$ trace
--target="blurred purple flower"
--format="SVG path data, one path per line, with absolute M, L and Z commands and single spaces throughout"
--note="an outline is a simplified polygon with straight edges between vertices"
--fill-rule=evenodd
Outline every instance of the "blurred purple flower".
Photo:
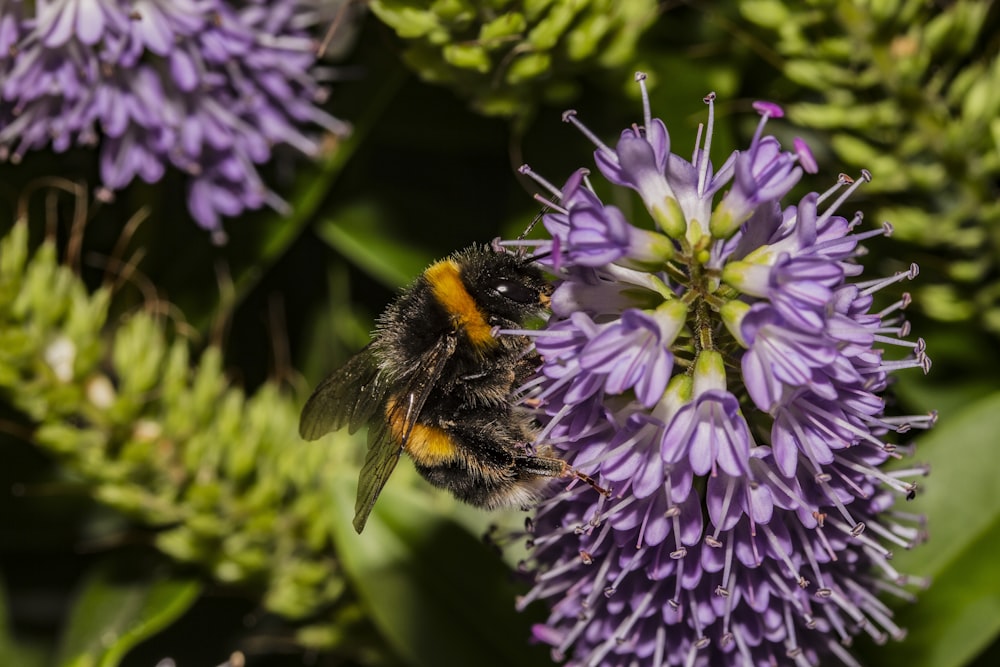
M 893 370 L 930 367 L 922 341 L 908 342 L 909 327 L 899 314 L 908 297 L 873 311 L 873 293 L 917 274 L 916 269 L 883 279 L 851 282 L 861 273 L 859 241 L 891 232 L 891 227 L 859 233 L 860 213 L 849 220 L 835 214 L 850 194 L 870 178 L 841 178 L 830 191 L 806 195 L 795 206 L 778 203 L 816 162 L 801 139 L 790 152 L 763 131 L 768 120 L 783 116 L 776 104 L 757 103 L 762 119 L 747 151 L 736 151 L 716 173 L 709 160 L 715 95 L 706 96 L 710 119 L 690 162 L 672 153 L 666 127 L 650 113 L 643 76 L 644 124 L 624 131 L 615 150 L 603 145 L 571 112 L 564 116 L 596 144 L 596 165 L 607 181 L 639 192 L 651 219 L 640 228 L 598 198 L 581 169 L 560 189 L 523 167 L 556 198 L 543 220 L 553 239 L 539 242 L 537 256 L 558 276 L 548 327 L 534 334 L 544 365 L 523 391 L 542 425 L 539 440 L 611 492 L 607 497 L 578 482 L 540 503 L 526 530 L 535 585 L 519 604 L 545 600 L 551 613 L 534 638 L 552 646 L 554 657 L 576 667 L 755 666 L 857 663 L 845 646 L 862 630 L 880 642 L 903 634 L 876 591 L 911 597 L 905 586 L 922 583 L 892 569 L 890 545 L 909 549 L 925 538 L 921 518 L 891 511 L 895 496 L 912 497 L 924 466 L 883 470 L 883 464 L 905 452 L 889 435 L 932 425 L 935 415 L 887 417 L 881 395 Z
M 326 92 L 317 81 L 315 44 L 303 27 L 315 19 L 316 3 L 292 0 L 231 2 L 226 0 L 52 0 L 33 3 L 11 0 L 0 5 L 0 159 L 18 163 L 27 152 L 49 146 L 58 153 L 75 146 L 98 145 L 101 184 L 107 196 L 138 178 L 150 183 L 160 180 L 169 165 L 189 174 L 187 204 L 194 219 L 222 240 L 222 218 L 267 205 L 281 210 L 287 207 L 263 182 L 256 166 L 269 161 L 275 147 L 285 145 L 311 156 L 320 153 L 319 139 L 310 128 L 317 126 L 337 134 L 346 132 L 348 126 L 317 108 Z

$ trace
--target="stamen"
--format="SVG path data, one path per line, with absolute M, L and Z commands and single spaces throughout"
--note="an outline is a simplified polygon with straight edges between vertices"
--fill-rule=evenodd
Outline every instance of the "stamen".
M 532 338 L 558 338 L 571 337 L 573 332 L 566 330 L 524 329 L 503 329 L 496 325 L 490 330 L 494 337 L 502 335 L 531 337 Z
M 664 660 L 666 640 L 666 633 L 663 625 L 658 625 L 656 628 L 654 652 L 653 657 L 653 665 L 656 667 L 660 667 L 664 664 Z
M 643 114 L 644 126 L 648 132 L 652 122 L 650 101 L 646 84 L 647 75 L 643 72 L 635 72 L 635 80 L 640 86 L 643 110 Z
M 929 372 L 932 365 L 930 358 L 925 354 L 919 353 L 912 358 L 894 361 L 888 361 L 884 362 L 878 366 L 878 371 L 887 373 L 912 368 L 920 368 L 925 375 Z
M 578 567 L 579 563 L 578 559 L 567 559 L 566 561 L 537 575 L 535 581 L 539 583 L 545 582 L 557 577 L 566 572 L 573 571 Z
M 861 603 L 861 607 L 873 621 L 886 630 L 894 640 L 901 641 L 907 633 L 891 620 L 892 613 L 886 605 L 873 596 L 870 590 L 859 585 L 855 580 L 847 579 L 846 584 Z
M 659 589 L 661 582 L 657 580 L 636 606 L 631 615 L 625 619 L 597 650 L 591 653 L 587 663 L 588 667 L 599 665 L 610 650 L 616 646 L 632 628 L 638 620 L 648 609 Z
M 826 642 L 827 649 L 846 667 L 863 667 L 850 653 L 843 644 L 831 640 Z
M 784 112 L 782 108 L 776 104 L 764 101 L 754 101 L 751 106 L 762 116 L 760 120 L 750 143 L 750 150 L 754 151 L 759 143 L 764 128 L 769 118 L 780 118 L 784 116 Z
M 567 122 L 573 125 L 602 152 L 612 159 L 617 162 L 618 158 L 616 152 L 610 148 L 576 118 L 576 111 L 571 109 L 563 112 L 562 117 L 563 122 Z
M 618 549 L 613 544 L 597 572 L 592 580 L 591 591 L 587 598 L 583 603 L 584 608 L 593 608 L 608 587 L 607 584 L 607 575 L 613 562 L 617 562 L 618 556 Z
M 852 640 L 850 632 L 848 633 L 842 616 L 838 608 L 833 605 L 822 605 L 822 610 L 827 619 L 840 639 L 840 644 L 849 646 Z M 832 590 L 828 588 L 823 590 L 823 599 L 829 599 Z M 819 595 L 819 590 L 816 594 Z
M 886 319 L 887 316 L 893 313 L 907 309 L 912 302 L 912 298 L 911 294 L 907 292 L 902 294 L 898 300 L 887 306 L 876 315 L 880 319 Z
M 528 164 L 523 164 L 518 168 L 518 172 L 523 175 L 528 176 L 542 187 L 550 192 L 554 196 L 560 200 L 562 200 L 563 196 L 561 190 L 559 189 L 543 177 L 532 170 Z
M 834 459 L 837 464 L 847 469 L 852 470 L 870 478 L 873 478 L 883 482 L 896 491 L 903 494 L 909 493 L 912 485 L 904 483 L 888 474 L 880 469 L 868 464 L 852 461 L 841 455 L 835 454 Z
M 711 92 L 702 99 L 708 106 L 708 116 L 707 127 L 705 132 L 704 147 L 699 151 L 697 142 L 696 145 L 694 159 L 698 169 L 698 182 L 697 191 L 699 195 L 703 195 L 705 191 L 707 178 L 707 172 L 710 161 L 709 157 L 711 148 L 714 125 L 714 101 L 717 95 L 713 92 Z M 698 138 L 700 141 L 701 135 L 701 127 L 699 124 Z
M 815 557 L 815 553 L 812 542 L 801 523 L 795 521 L 792 525 L 799 538 L 799 542 L 805 554 L 807 563 L 818 588 L 822 588 L 826 587 L 826 579 Z
M 914 280 L 919 274 L 919 266 L 915 263 L 911 263 L 908 271 L 901 271 L 897 272 L 891 276 L 878 279 L 871 281 L 857 283 L 856 285 L 860 290 L 861 295 L 868 296 L 890 285 L 907 280 Z
M 539 193 L 533 193 L 532 197 L 546 208 L 565 215 L 569 213 L 568 209 L 562 207 L 552 200 L 545 197 Z
M 873 237 L 883 236 L 887 238 L 893 234 L 894 228 L 891 223 L 885 221 L 879 228 L 870 230 L 863 232 L 855 232 L 852 237 L 854 241 L 861 242 Z M 864 217 L 859 214 L 856 214 L 854 219 L 859 220 Z
M 718 542 L 721 531 L 721 525 L 725 520 L 729 513 L 735 490 L 736 482 L 735 478 L 729 477 L 727 480 L 727 485 L 722 505 L 720 525 L 716 526 L 712 537 Z
M 852 181 L 844 174 L 839 174 L 836 182 L 825 191 L 819 194 L 817 200 L 817 205 L 823 202 L 839 190 L 846 184 Z
M 796 635 L 796 626 L 793 618 L 791 614 L 792 610 L 792 605 L 784 604 L 784 624 L 786 632 L 785 647 L 786 645 L 786 657 L 796 657 L 803 651 L 798 646 Z
M 788 570 L 794 577 L 798 586 L 803 589 L 809 586 L 810 582 L 799 572 L 797 567 L 793 562 L 790 556 L 783 547 L 777 537 L 767 524 L 761 524 L 760 529 L 764 533 L 775 552 Z
M 907 550 L 912 549 L 914 545 L 913 541 L 907 540 L 882 526 L 879 522 L 870 519 L 866 522 L 866 526 L 884 539 L 894 544 Z
M 821 227 L 836 211 L 842 203 L 852 195 L 862 184 L 871 181 L 871 173 L 864 169 L 861 171 L 862 179 L 855 181 L 845 174 L 841 174 L 841 180 L 850 185 L 826 210 L 817 220 L 817 227 Z

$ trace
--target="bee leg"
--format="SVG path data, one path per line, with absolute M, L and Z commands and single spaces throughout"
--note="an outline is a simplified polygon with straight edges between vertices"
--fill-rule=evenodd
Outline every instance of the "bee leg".
M 559 459 L 539 456 L 525 455 L 515 455 L 514 460 L 514 469 L 521 475 L 544 477 L 559 477 L 564 475 L 569 468 L 567 463 Z
M 515 469 L 520 473 L 526 473 L 538 476 L 549 477 L 565 477 L 570 476 L 575 477 L 590 486 L 600 494 L 611 497 L 611 491 L 602 487 L 591 477 L 573 468 L 567 463 L 561 459 L 549 457 L 524 455 L 517 455 L 515 459 Z

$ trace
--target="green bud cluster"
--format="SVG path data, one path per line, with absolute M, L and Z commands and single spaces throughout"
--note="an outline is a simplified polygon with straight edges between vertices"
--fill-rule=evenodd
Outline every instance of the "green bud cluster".
M 924 249 L 922 282 L 931 285 L 914 301 L 937 319 L 959 321 L 979 317 L 993 331 L 1000 334 L 1000 284 L 997 280 L 1000 254 L 1000 201 L 995 190 L 1000 174 L 1000 41 L 1000 15 L 993 3 L 974 0 L 929 3 L 922 0 L 807 0 L 750 0 L 739 3 L 743 17 L 768 32 L 767 38 L 782 59 L 784 76 L 808 90 L 808 101 L 785 104 L 793 123 L 823 132 L 839 159 L 855 168 L 868 168 L 875 177 L 865 192 L 877 196 L 875 223 L 891 219 L 899 238 Z
M 372 0 L 369 5 L 376 16 L 406 41 L 405 62 L 426 81 L 449 86 L 472 102 L 473 107 L 486 115 L 523 116 L 541 100 L 557 103 L 570 99 L 576 91 L 575 77 L 582 71 L 619 68 L 630 63 L 639 37 L 658 15 L 654 0 L 433 0 Z
M 336 608 L 345 611 L 345 579 L 333 551 L 328 495 L 333 467 L 331 448 L 302 442 L 297 433 L 297 406 L 270 383 L 249 397 L 225 381 L 219 349 L 210 346 L 197 361 L 191 358 L 188 341 L 166 336 L 164 322 L 143 311 L 109 323 L 110 290 L 100 289 L 91 294 L 73 271 L 58 262 L 55 244 L 46 241 L 33 254 L 29 250 L 27 223 L 21 220 L 0 242 L 0 397 L 28 418 L 34 427 L 33 442 L 54 454 L 68 476 L 86 484 L 95 499 L 154 529 L 156 547 L 173 558 L 202 567 L 218 581 L 261 591 L 265 609 L 297 621 Z M 315 627 L 305 629 L 304 641 L 327 637 Z

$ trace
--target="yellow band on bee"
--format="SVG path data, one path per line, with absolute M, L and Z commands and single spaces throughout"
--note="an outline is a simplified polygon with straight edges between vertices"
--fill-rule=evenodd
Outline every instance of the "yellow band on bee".
M 438 262 L 427 269 L 425 276 L 432 288 L 434 296 L 450 315 L 456 327 L 463 329 L 472 345 L 477 348 L 485 348 L 496 344 L 496 340 L 492 334 L 490 327 L 476 303 L 465 287 L 461 279 L 458 265 L 451 259 Z
M 457 448 L 455 443 L 446 431 L 437 427 L 416 423 L 411 428 L 405 449 L 414 461 L 424 466 L 431 467 L 447 463 L 456 459 Z M 401 414 L 392 414 L 392 401 L 386 410 L 389 414 L 390 426 L 393 437 L 396 442 L 401 442 L 404 434 L 405 420 Z

